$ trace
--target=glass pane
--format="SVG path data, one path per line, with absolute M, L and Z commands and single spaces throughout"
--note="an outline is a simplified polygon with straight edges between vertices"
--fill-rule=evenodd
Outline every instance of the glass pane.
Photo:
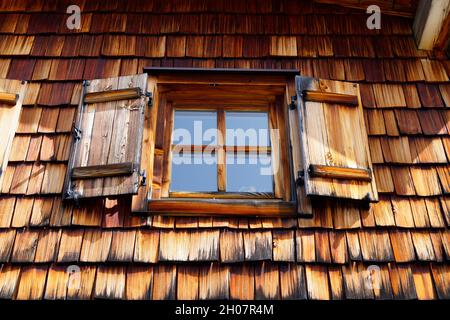
M 173 144 L 192 145 L 207 145 L 212 143 L 216 144 L 217 113 L 213 111 L 188 111 L 176 110 L 174 116 L 174 121 Z
M 217 191 L 217 163 L 215 153 L 207 152 L 190 153 L 174 152 L 172 159 L 172 176 L 170 188 L 170 191 L 180 191 L 203 192 L 213 192 Z
M 226 190 L 229 192 L 273 192 L 273 176 L 271 164 L 271 158 L 270 154 L 259 154 L 253 153 L 249 154 L 241 153 L 227 153 L 227 167 L 226 165 L 227 183 Z
M 227 130 L 226 141 L 226 145 L 239 146 L 269 146 L 268 113 L 264 112 L 226 112 L 226 126 Z

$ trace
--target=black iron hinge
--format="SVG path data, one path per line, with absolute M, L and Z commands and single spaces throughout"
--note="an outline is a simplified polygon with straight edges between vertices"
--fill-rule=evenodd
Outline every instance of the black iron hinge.
M 77 128 L 79 127 L 74 126 L 73 131 L 73 135 L 75 139 L 76 140 L 80 140 L 81 138 L 82 133 L 81 129 Z
M 146 92 L 145 95 L 148 99 L 148 107 L 152 107 L 153 105 L 153 97 L 152 92 Z
M 290 110 L 295 110 L 296 108 L 296 106 L 297 96 L 291 96 L 291 101 L 289 105 L 288 106 Z
M 146 186 L 147 182 L 147 179 L 146 170 L 141 170 L 139 174 L 141 178 L 140 185 L 141 186 Z
M 300 172 L 299 170 L 297 174 L 296 185 L 298 186 L 302 186 L 304 185 L 304 181 L 305 177 L 304 174 L 304 170 L 300 170 Z

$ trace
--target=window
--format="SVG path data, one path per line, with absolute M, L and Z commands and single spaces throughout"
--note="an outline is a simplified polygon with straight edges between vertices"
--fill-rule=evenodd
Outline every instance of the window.
M 172 172 L 169 197 L 182 197 L 195 196 L 195 193 L 208 193 L 213 197 L 220 197 L 225 192 L 229 198 L 233 194 L 237 197 L 274 197 L 274 187 L 273 170 L 269 134 L 269 108 L 262 108 L 258 111 L 246 111 L 245 107 L 240 108 L 213 108 L 204 110 L 174 109 L 174 122 L 172 148 Z M 277 134 L 272 134 L 273 138 L 278 138 Z

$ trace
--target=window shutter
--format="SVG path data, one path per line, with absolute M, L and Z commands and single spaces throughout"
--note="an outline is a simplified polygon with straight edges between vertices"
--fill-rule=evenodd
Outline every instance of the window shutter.
M 144 120 L 144 113 L 147 108 L 146 98 L 147 78 L 146 74 L 118 77 L 114 78 L 90 80 L 83 83 L 82 92 L 73 131 L 74 135 L 64 189 L 64 198 L 72 199 L 129 194 L 137 194 L 140 183 L 140 169 L 142 136 Z
M 26 91 L 26 83 L 18 80 L 14 80 L 0 79 L 0 187 L 2 184 L 3 173 L 6 169 L 11 151 L 13 139 L 18 125 L 22 105 Z
M 369 201 L 372 202 L 379 201 L 370 156 L 359 90 L 359 86 L 352 83 L 318 79 L 308 77 L 296 76 L 296 82 L 297 98 L 299 111 L 300 135 L 302 143 L 302 151 L 304 167 L 304 171 L 299 173 L 300 177 L 299 182 L 303 184 L 307 195 L 322 196 Z

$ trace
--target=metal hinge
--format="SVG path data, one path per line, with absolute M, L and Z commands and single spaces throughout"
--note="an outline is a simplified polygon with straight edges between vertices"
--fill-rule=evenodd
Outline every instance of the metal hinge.
M 297 96 L 291 96 L 291 101 L 289 105 L 288 106 L 290 110 L 295 110 L 296 108 L 296 106 Z
M 76 140 L 77 140 L 81 139 L 82 132 L 79 128 L 74 126 L 73 131 L 73 136 L 75 139 Z
M 303 186 L 304 184 L 304 178 L 305 180 L 304 174 L 304 170 L 300 170 L 297 175 L 296 184 L 298 186 Z
M 66 197 L 72 199 L 74 202 L 76 207 L 79 207 L 80 202 L 79 204 L 80 193 L 76 191 L 71 188 L 68 189 L 66 193 Z
M 146 92 L 145 95 L 148 99 L 148 107 L 152 107 L 153 105 L 153 99 L 152 92 Z
M 146 170 L 142 170 L 139 174 L 140 178 L 141 176 L 140 186 L 146 186 L 147 182 L 147 179 Z

